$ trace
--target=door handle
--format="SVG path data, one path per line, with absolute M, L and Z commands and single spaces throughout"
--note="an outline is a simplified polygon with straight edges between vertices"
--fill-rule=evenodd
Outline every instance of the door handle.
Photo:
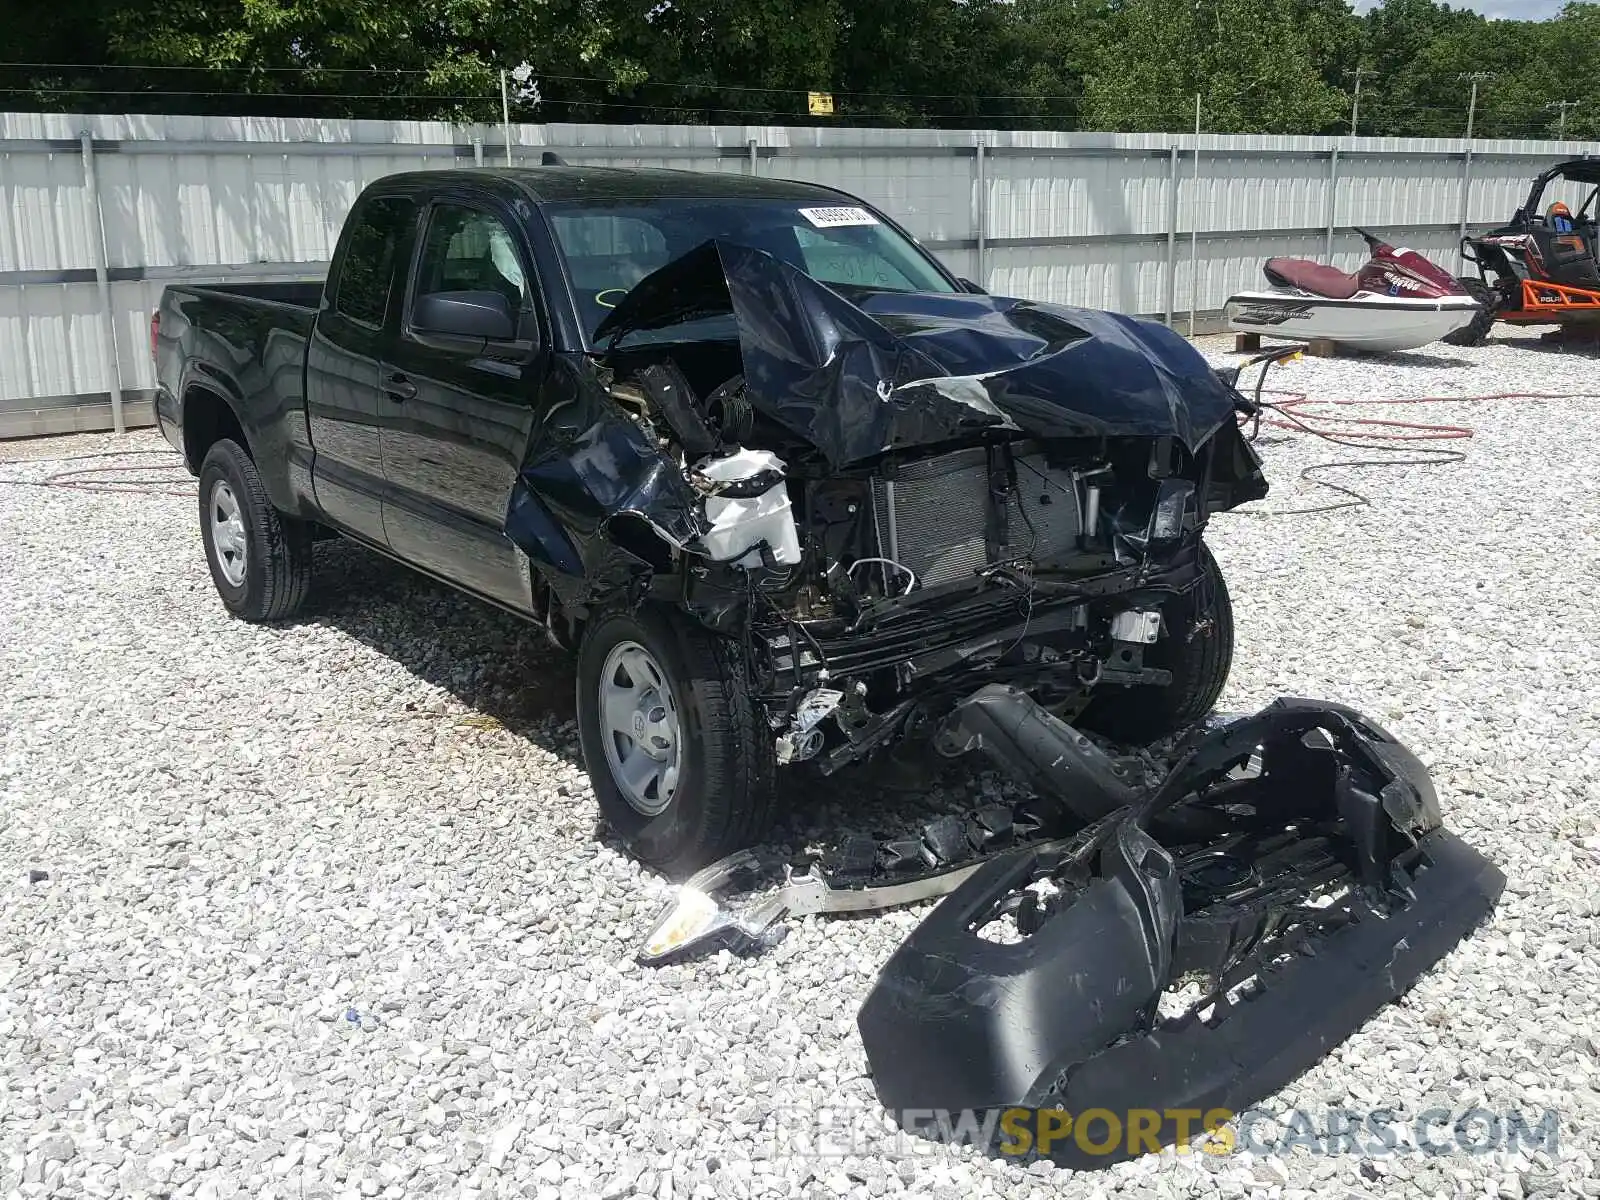
M 390 373 L 383 378 L 382 387 L 385 393 L 397 402 L 403 402 L 416 397 L 418 393 L 418 387 L 402 374 L 398 373 Z

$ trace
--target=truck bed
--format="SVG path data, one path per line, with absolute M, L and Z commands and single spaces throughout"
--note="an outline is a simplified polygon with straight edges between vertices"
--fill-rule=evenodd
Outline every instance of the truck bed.
M 165 288 L 153 328 L 153 349 L 158 377 L 165 383 L 156 396 L 156 418 L 168 439 L 188 455 L 190 468 L 198 473 L 200 462 L 194 448 L 225 436 L 243 437 L 259 462 L 271 464 L 264 483 L 274 504 L 283 512 L 307 516 L 308 484 L 297 492 L 295 482 L 307 471 L 311 451 L 304 397 L 306 353 L 320 309 L 322 284 L 314 281 L 272 281 L 206 285 L 175 283 Z M 199 394 L 200 408 L 185 412 Z

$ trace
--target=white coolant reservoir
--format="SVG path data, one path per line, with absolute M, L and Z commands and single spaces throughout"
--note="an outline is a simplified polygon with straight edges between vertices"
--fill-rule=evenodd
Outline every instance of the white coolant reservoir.
M 695 483 L 707 494 L 703 505 L 712 530 L 702 539 L 711 559 L 753 568 L 762 563 L 758 547 L 765 540 L 779 565 L 795 565 L 802 559 L 798 536 L 785 483 L 785 463 L 769 451 L 743 449 L 703 461 L 694 470 Z

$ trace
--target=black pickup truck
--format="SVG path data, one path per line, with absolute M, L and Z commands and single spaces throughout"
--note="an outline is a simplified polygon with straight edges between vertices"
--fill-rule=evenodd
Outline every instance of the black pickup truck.
M 159 424 L 199 479 L 199 517 L 211 574 L 227 608 L 248 621 L 286 619 L 307 596 L 313 541 L 335 532 L 536 622 L 578 655 L 578 713 L 585 758 L 603 814 L 639 858 L 678 874 L 757 840 L 771 818 L 779 770 L 827 772 L 928 730 L 962 698 L 993 682 L 1022 688 L 1068 720 L 1127 741 L 1150 739 L 1202 717 L 1226 680 L 1234 637 L 1227 591 L 1201 536 L 1210 515 L 1266 494 L 1259 464 L 1236 428 L 1242 398 L 1186 343 L 1159 323 L 990 295 L 954 276 L 882 212 L 823 186 L 720 174 L 554 167 L 399 174 L 366 188 L 345 224 L 325 285 L 170 286 L 152 323 Z

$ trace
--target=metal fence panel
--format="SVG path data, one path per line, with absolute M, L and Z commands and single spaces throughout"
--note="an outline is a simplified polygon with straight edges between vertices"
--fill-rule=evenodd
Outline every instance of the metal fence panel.
M 514 163 L 533 166 L 548 148 L 575 164 L 713 171 L 812 181 L 861 195 L 891 213 L 960 275 L 1004 294 L 1168 317 L 1183 328 L 1190 312 L 1213 314 L 1232 292 L 1259 284 L 1261 260 L 1274 253 L 1329 258 L 1349 270 L 1362 262 L 1365 247 L 1349 228 L 1361 225 L 1453 265 L 1462 226 L 1500 224 L 1525 199 L 1530 177 L 1547 165 L 1600 147 L 1561 143 L 1453 141 L 1204 135 L 1186 135 L 712 126 L 528 125 L 508 132 Z M 315 278 L 324 272 L 348 207 L 365 184 L 397 171 L 506 162 L 508 131 L 496 125 L 257 118 L 0 114 L 0 434 L 28 430 L 28 413 L 146 399 L 154 382 L 148 356 L 147 320 L 166 282 Z M 1547 197 L 1581 204 L 1582 192 Z

